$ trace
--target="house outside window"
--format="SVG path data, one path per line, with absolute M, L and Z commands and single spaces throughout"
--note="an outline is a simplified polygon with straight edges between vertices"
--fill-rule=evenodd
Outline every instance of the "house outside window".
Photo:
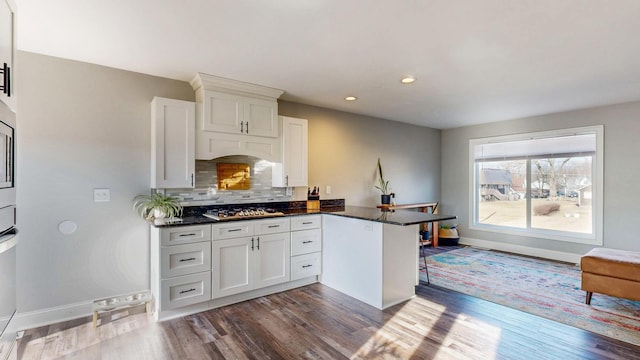
M 472 207 L 470 228 L 474 229 L 597 245 L 602 245 L 603 165 L 603 126 L 586 127 L 470 140 L 470 190 Z

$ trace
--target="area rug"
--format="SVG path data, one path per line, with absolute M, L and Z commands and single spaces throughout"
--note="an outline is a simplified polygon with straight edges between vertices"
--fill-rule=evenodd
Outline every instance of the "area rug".
M 634 344 L 640 346 L 640 302 L 627 300 L 594 293 L 590 306 L 585 304 L 585 292 L 580 289 L 581 278 L 579 267 L 575 265 L 481 249 L 467 247 L 426 257 L 431 284 L 446 288 L 553 320 L 572 326 Z M 421 258 L 421 279 L 425 280 L 424 265 Z

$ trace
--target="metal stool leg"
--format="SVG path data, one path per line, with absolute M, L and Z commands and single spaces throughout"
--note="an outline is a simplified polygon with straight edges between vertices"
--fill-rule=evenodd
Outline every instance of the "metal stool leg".
M 423 256 L 425 268 L 425 270 L 427 278 L 427 283 L 430 284 L 428 269 L 427 265 L 426 254 L 422 254 L 426 256 Z

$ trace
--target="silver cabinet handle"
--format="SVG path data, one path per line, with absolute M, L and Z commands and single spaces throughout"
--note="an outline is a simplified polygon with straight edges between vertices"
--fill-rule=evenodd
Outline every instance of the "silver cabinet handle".
M 256 245 L 257 250 L 259 250 L 260 240 L 259 236 L 258 238 L 257 236 L 257 247 Z
M 249 123 L 247 120 L 246 125 L 246 134 L 249 134 Z
M 235 232 L 243 230 L 240 228 L 236 229 L 231 229 L 227 231 L 229 232 Z
M 288 175 L 285 175 L 285 185 L 288 186 Z
M 241 121 L 241 133 L 244 133 L 244 123 L 245 122 Z
M 309 225 L 314 223 L 312 222 L 304 222 L 301 224 L 305 225 Z
M 251 249 L 253 252 L 254 248 L 254 238 L 252 238 L 251 241 Z
M 2 86 L 0 86 L 0 90 L 4 93 L 9 97 L 11 96 L 11 92 L 10 73 L 10 68 L 6 62 L 3 66 L 4 67 L 0 68 L 0 74 L 3 74 L 4 79 L 3 80 Z
M 311 240 L 307 241 L 304 241 L 301 243 L 306 244 L 311 243 L 314 241 L 309 241 Z
M 194 288 L 190 288 L 192 289 L 185 290 L 178 292 L 181 294 L 190 293 L 188 292 L 196 291 L 196 289 Z
M 268 228 L 275 228 L 280 227 L 280 225 L 269 225 Z
M 190 257 L 192 258 L 180 259 L 179 262 L 184 262 L 196 260 L 196 258 L 194 257 Z
M 194 181 L 194 175 L 192 172 L 191 177 L 191 186 L 193 187 L 195 186 Z
M 181 234 L 178 236 L 182 237 L 191 236 L 195 236 L 198 234 L 194 233 L 191 233 L 187 234 Z
M 303 265 L 302 268 L 306 268 L 314 266 L 310 264 L 308 265 Z

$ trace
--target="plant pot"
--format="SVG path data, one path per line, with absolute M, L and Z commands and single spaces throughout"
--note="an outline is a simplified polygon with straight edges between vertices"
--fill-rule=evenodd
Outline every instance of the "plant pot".
M 164 219 L 166 216 L 165 212 L 160 209 L 154 209 L 153 214 L 154 219 Z
M 381 195 L 381 204 L 384 205 L 389 205 L 391 202 L 391 195 Z

